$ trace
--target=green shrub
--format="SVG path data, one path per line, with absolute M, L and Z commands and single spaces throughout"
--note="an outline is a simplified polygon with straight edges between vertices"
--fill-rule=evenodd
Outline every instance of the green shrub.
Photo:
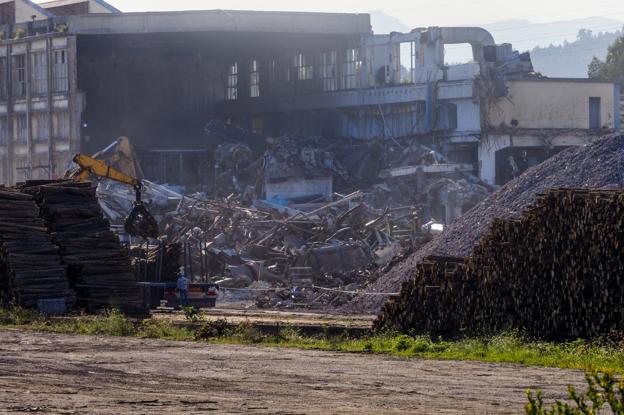
M 202 313 L 201 312 L 197 307 L 193 306 L 186 306 L 181 308 L 187 320 L 192 322 L 196 322 L 200 321 L 202 317 Z
M 186 328 L 177 326 L 170 321 L 163 321 L 152 319 L 144 319 L 140 325 L 138 335 L 141 337 L 158 339 L 179 340 L 192 340 L 194 337 L 193 333 Z
M 580 396 L 573 386 L 568 386 L 568 393 L 569 399 L 572 403 L 557 401 L 550 409 L 545 407 L 543 400 L 542 392 L 538 389 L 534 395 L 533 391 L 527 390 L 527 396 L 528 402 L 525 406 L 525 413 L 528 415 L 598 415 L 602 413 L 605 408 L 609 408 L 611 413 L 615 415 L 624 415 L 624 380 L 615 376 L 611 371 L 599 372 L 594 371 L 586 374 L 585 378 L 588 385 L 588 390 Z
M 394 350 L 395 350 L 399 352 L 403 352 L 409 350 L 412 346 L 414 342 L 413 338 L 407 335 L 398 335 L 394 340 Z
M 208 321 L 202 324 L 197 330 L 195 334 L 195 339 L 206 339 L 225 336 L 228 331 L 228 324 L 227 320 L 223 319 L 218 319 L 216 320 Z

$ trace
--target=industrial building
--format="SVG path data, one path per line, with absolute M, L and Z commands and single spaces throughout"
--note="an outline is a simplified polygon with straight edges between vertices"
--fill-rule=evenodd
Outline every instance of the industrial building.
M 146 13 L 123 13 L 101 0 L 58 0 L 37 4 L 27 0 L 0 1 L 0 151 L 1 162 L 0 183 L 62 176 L 74 152 L 94 153 L 120 136 L 128 136 L 139 152 L 146 176 L 157 181 L 193 186 L 210 179 L 213 169 L 207 156 L 213 145 L 203 126 L 216 117 L 266 136 L 293 134 L 352 140 L 387 140 L 412 139 L 443 155 L 444 164 L 426 174 L 468 171 L 488 184 L 502 184 L 519 171 L 568 146 L 584 143 L 620 127 L 619 88 L 611 83 L 572 79 L 548 79 L 533 73 L 530 56 L 513 50 L 510 44 L 497 45 L 489 32 L 479 28 L 416 28 L 409 33 L 373 34 L 367 14 L 343 14 L 231 11 L 222 10 Z M 452 66 L 445 62 L 445 46 L 468 43 L 473 50 L 473 61 Z

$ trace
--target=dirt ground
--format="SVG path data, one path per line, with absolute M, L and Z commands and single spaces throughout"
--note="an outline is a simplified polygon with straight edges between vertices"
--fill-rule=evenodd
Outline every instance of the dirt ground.
M 205 318 L 210 320 L 221 319 L 225 319 L 229 322 L 234 323 L 250 322 L 256 324 L 276 324 L 296 326 L 307 326 L 307 325 L 340 327 L 351 328 L 371 328 L 376 315 L 342 315 L 314 312 L 291 311 L 269 310 L 258 310 L 256 309 L 248 310 L 229 308 L 209 308 L 201 310 L 205 313 Z M 178 311 L 168 313 L 153 313 L 153 317 L 157 319 L 167 319 L 173 321 L 185 321 L 184 313 Z
M 548 398 L 564 398 L 567 383 L 582 385 L 583 374 L 575 371 L 465 362 L 406 360 L 382 356 L 282 349 L 121 338 L 60 335 L 16 330 L 0 330 L 0 413 L 16 414 L 30 412 L 52 414 L 201 414 L 205 413 L 310 414 L 458 413 L 467 414 L 521 413 L 525 402 L 524 391 L 528 388 L 542 388 Z

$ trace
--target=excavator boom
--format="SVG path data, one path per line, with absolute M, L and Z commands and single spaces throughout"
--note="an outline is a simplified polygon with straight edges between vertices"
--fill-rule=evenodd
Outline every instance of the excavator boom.
M 144 238 L 157 238 L 159 234 L 158 224 L 152 215 L 150 214 L 141 200 L 141 189 L 143 186 L 140 180 L 130 176 L 116 169 L 105 162 L 89 156 L 81 154 L 76 154 L 72 161 L 79 167 L 66 173 L 65 177 L 78 182 L 82 182 L 88 180 L 92 176 L 103 178 L 107 178 L 133 187 L 135 191 L 135 200 L 133 209 L 126 220 L 124 226 L 125 230 L 131 235 L 140 236 Z
M 115 181 L 127 184 L 135 188 L 141 188 L 142 186 L 141 182 L 137 179 L 127 175 L 111 166 L 105 162 L 83 154 L 76 154 L 73 159 L 73 162 L 79 166 L 79 171 L 71 173 L 71 178 L 77 181 L 85 181 L 92 175 L 97 177 L 108 178 Z

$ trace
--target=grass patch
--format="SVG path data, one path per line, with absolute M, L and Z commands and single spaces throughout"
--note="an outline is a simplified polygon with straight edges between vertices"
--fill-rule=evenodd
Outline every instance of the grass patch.
M 263 333 L 251 324 L 245 322 L 233 327 L 224 320 L 201 320 L 192 326 L 176 324 L 166 320 L 149 319 L 141 321 L 132 321 L 119 312 L 114 310 L 95 316 L 77 315 L 70 318 L 49 318 L 32 311 L 14 308 L 0 310 L 0 326 L 73 334 L 120 336 L 173 340 L 200 341 L 216 344 L 245 344 L 347 352 L 384 354 L 406 358 L 415 358 L 517 363 L 529 365 L 591 370 L 624 372 L 624 343 L 604 340 L 592 342 L 583 340 L 564 342 L 552 342 L 528 340 L 516 333 L 503 333 L 497 336 L 454 340 L 389 333 L 372 335 L 360 338 L 351 338 L 345 335 L 333 336 L 326 334 L 315 336 L 305 336 L 293 327 L 284 327 L 276 334 Z

